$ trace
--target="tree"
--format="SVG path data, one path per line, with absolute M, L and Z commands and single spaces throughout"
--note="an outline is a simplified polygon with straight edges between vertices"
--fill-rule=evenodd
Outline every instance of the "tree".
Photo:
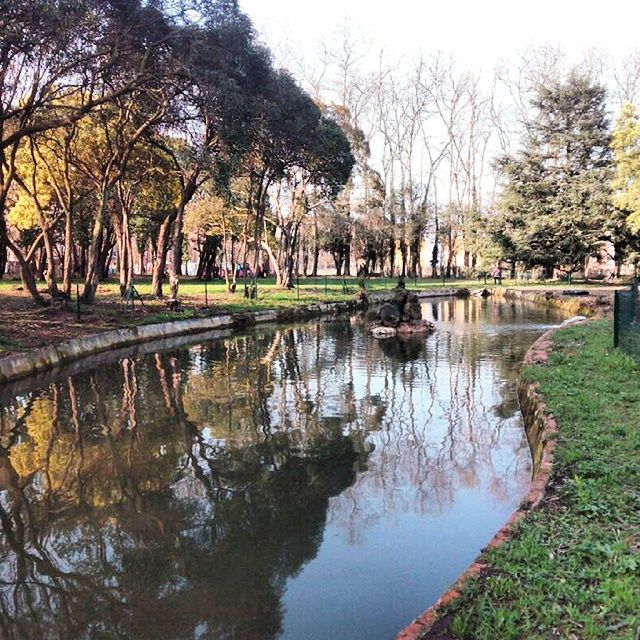
M 211 281 L 219 254 L 224 254 L 225 226 L 225 220 L 229 204 L 221 197 L 203 188 L 186 209 L 184 230 L 187 238 L 195 243 L 199 258 L 196 276 L 199 280 Z
M 628 215 L 629 226 L 636 232 L 640 232 L 640 122 L 635 106 L 628 101 L 624 106 L 613 131 L 611 144 L 615 160 L 615 172 L 612 186 L 614 191 L 613 200 L 614 204 Z
M 13 252 L 20 265 L 24 284 L 36 302 L 45 302 L 36 289 L 29 259 L 10 238 L 5 216 L 8 197 L 16 177 L 15 159 L 26 138 L 77 122 L 95 109 L 131 92 L 153 75 L 155 56 L 166 36 L 165 21 L 157 9 L 135 0 L 129 3 L 67 0 L 15 0 L 2 3 L 0 16 L 0 121 L 0 276 L 3 272 L 7 247 Z M 76 99 L 71 103 L 66 102 L 72 95 Z
M 529 127 L 523 151 L 518 156 L 505 158 L 499 161 L 507 182 L 500 202 L 504 214 L 502 227 L 497 234 L 504 246 L 511 246 L 511 259 L 523 261 L 527 266 L 544 266 L 547 270 L 562 268 L 570 275 L 580 268 L 602 238 L 604 222 L 610 212 L 610 182 L 611 160 L 608 125 L 605 109 L 605 89 L 573 71 L 565 82 L 554 82 L 547 86 L 540 86 L 534 104 L 535 116 Z
M 285 181 L 286 203 L 282 203 L 282 198 L 274 198 L 273 208 L 275 215 L 275 234 L 279 239 L 278 258 L 273 260 L 276 271 L 278 285 L 283 288 L 292 288 L 295 274 L 296 262 L 299 246 L 301 225 L 311 211 L 335 199 L 349 179 L 355 161 L 351 152 L 350 143 L 338 124 L 330 118 L 322 116 L 318 119 L 315 129 L 310 137 L 302 141 L 303 149 L 298 166 L 289 171 Z
M 87 270 L 82 297 L 86 303 L 94 303 L 98 285 L 103 273 L 105 253 L 105 231 L 108 226 L 119 229 L 118 236 L 123 239 L 122 220 L 109 219 L 109 209 L 116 186 L 120 186 L 119 192 L 121 208 L 120 213 L 129 206 L 123 202 L 124 194 L 123 178 L 128 170 L 134 151 L 147 131 L 161 120 L 169 104 L 156 92 L 152 104 L 145 104 L 145 96 L 133 96 L 129 99 L 120 99 L 115 104 L 106 106 L 96 110 L 82 122 L 82 131 L 84 136 L 90 136 L 94 141 L 93 147 L 82 140 L 83 155 L 78 154 L 72 159 L 77 168 L 94 186 L 98 199 L 98 205 L 95 213 L 89 251 Z
M 317 134 L 321 115 L 320 110 L 287 72 L 280 70 L 271 72 L 263 93 L 255 97 L 250 130 L 250 144 L 241 164 L 239 173 L 247 182 L 247 207 L 253 219 L 254 273 L 258 268 L 260 249 L 271 250 L 263 234 L 271 189 L 280 181 L 294 178 L 297 171 L 305 166 Z M 279 268 L 277 259 L 271 252 L 270 259 L 275 268 Z
M 180 195 L 175 207 L 163 221 L 160 229 L 151 291 L 158 297 L 162 295 L 162 281 L 167 253 L 171 298 L 178 296 L 178 271 L 181 260 L 184 212 L 186 207 L 198 190 L 209 179 L 224 190 L 235 173 L 241 157 L 249 147 L 249 125 L 256 96 L 261 94 L 272 72 L 267 53 L 256 44 L 253 27 L 247 16 L 240 11 L 237 0 L 216 0 L 203 9 L 199 19 L 184 29 L 185 44 L 181 47 L 179 61 L 188 85 L 180 105 L 170 121 L 171 136 L 162 138 L 155 137 L 153 142 L 170 158 L 173 165 L 172 178 L 176 181 Z

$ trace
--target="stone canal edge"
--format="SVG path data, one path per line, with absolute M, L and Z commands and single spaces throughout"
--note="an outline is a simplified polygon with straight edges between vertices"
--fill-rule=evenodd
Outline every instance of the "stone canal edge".
M 316 318 L 354 313 L 357 305 L 356 300 L 343 302 L 330 302 L 298 306 L 286 309 L 253 311 L 166 322 L 113 330 L 86 336 L 55 345 L 46 346 L 0 358 L 0 388 L 8 383 L 27 378 L 93 355 L 150 342 L 226 329 L 239 330 L 262 324 L 302 322 Z M 416 292 L 419 298 L 450 297 L 459 294 L 460 288 L 435 288 L 431 290 Z M 374 303 L 383 302 L 393 294 L 389 293 L 375 293 L 370 296 Z
M 432 630 L 446 606 L 459 597 L 464 584 L 490 568 L 485 555 L 486 551 L 501 546 L 510 536 L 512 531 L 530 512 L 538 509 L 544 498 L 553 472 L 558 425 L 554 416 L 549 413 L 544 399 L 537 383 L 528 382 L 520 378 L 518 382 L 518 396 L 533 460 L 534 472 L 530 490 L 517 509 L 486 546 L 478 557 L 448 590 L 430 607 L 399 633 L 394 640 L 428 640 Z M 552 329 L 539 338 L 529 349 L 521 365 L 526 366 L 546 363 L 552 350 L 552 338 L 555 332 L 571 324 L 571 321 L 562 326 Z M 582 318 L 573 322 L 583 322 Z

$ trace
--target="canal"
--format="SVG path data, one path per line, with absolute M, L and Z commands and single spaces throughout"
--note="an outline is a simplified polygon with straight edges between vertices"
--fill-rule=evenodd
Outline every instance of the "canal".
M 436 299 L 423 304 L 423 314 L 439 327 L 434 335 L 413 340 L 377 342 L 353 319 L 257 330 L 252 333 L 153 349 L 86 363 L 72 375 L 56 373 L 40 384 L 24 381 L 0 397 L 0 636 L 8 638 L 91 638 L 257 640 L 388 640 L 435 600 L 470 563 L 527 493 L 532 465 L 514 388 L 518 364 L 536 337 L 565 318 L 560 312 L 523 303 L 473 299 Z

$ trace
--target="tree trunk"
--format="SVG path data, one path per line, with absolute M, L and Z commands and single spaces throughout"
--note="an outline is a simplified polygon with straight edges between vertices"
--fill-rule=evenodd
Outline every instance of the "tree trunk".
M 396 250 L 396 246 L 395 239 L 390 241 L 389 254 L 389 262 L 390 276 L 391 278 L 395 277 L 395 268 Z
M 97 290 L 101 275 L 100 262 L 107 203 L 107 189 L 104 187 L 100 196 L 100 201 L 97 214 L 94 222 L 88 258 L 84 286 L 82 296 L 82 301 L 90 305 L 94 303 Z
M 278 261 L 273 253 L 273 252 L 268 244 L 265 240 L 261 240 L 261 245 L 265 251 L 266 251 L 275 274 L 277 283 L 280 283 L 282 277 Z
M 351 241 L 349 237 L 346 242 L 345 254 L 344 259 L 344 276 L 351 276 Z
M 320 247 L 319 230 L 318 217 L 317 212 L 314 208 L 314 235 L 313 256 L 311 276 L 316 278 L 318 274 L 319 259 Z
M 79 275 L 81 278 L 85 278 L 87 273 L 88 251 L 87 247 L 82 247 L 80 254 L 79 271 Z
M 181 231 L 179 241 L 179 254 L 176 267 L 176 275 L 180 276 L 184 275 L 182 266 L 183 264 L 183 253 L 184 235 Z
M 74 256 L 72 225 L 72 219 L 71 210 L 66 210 L 65 215 L 64 252 L 62 280 L 63 278 L 62 287 L 64 296 L 68 299 L 71 297 Z
M 115 224 L 118 247 L 119 265 L 119 285 L 121 296 L 124 297 L 132 282 L 133 276 L 133 258 L 129 219 L 129 212 L 126 207 L 123 207 L 121 220 Z
M 119 288 L 121 297 L 123 298 L 127 289 L 126 282 L 126 266 L 127 260 L 126 253 L 126 249 L 123 230 L 124 226 L 123 220 L 114 215 L 113 218 L 113 223 L 116 235 L 117 257 L 117 267 L 119 282 Z M 124 212 L 121 213 L 124 219 Z
M 6 243 L 8 247 L 12 252 L 20 264 L 20 272 L 22 283 L 32 297 L 35 303 L 45 307 L 48 304 L 38 291 L 35 277 L 30 264 L 25 258 L 20 250 L 7 236 L 6 239 Z
M 290 289 L 294 287 L 294 264 L 295 266 L 294 254 L 297 248 L 297 229 L 289 227 L 281 229 L 281 243 L 280 250 L 279 271 L 277 279 L 277 287 L 284 289 Z
M 45 281 L 45 272 L 47 263 L 46 258 L 46 253 L 43 249 L 38 252 L 37 263 L 36 280 L 41 281 L 39 280 Z
M 176 214 L 175 210 L 165 218 L 161 224 L 156 243 L 156 257 L 153 265 L 152 280 L 152 294 L 157 298 L 163 298 L 163 292 L 162 286 L 165 273 L 170 236 L 171 226 Z
M 182 229 L 185 204 L 183 199 L 177 209 L 175 218 L 169 251 L 169 268 L 168 266 L 169 275 L 170 297 L 176 300 L 178 295 L 179 279 L 178 277 L 181 272 L 182 245 L 183 237 Z
M 183 220 L 185 208 L 197 190 L 198 186 L 198 180 L 200 169 L 196 168 L 189 176 L 185 183 L 181 196 L 180 202 L 174 213 L 173 226 L 170 243 L 168 244 L 169 256 L 169 273 L 170 293 L 171 299 L 177 299 L 178 293 L 179 281 L 178 276 L 182 274 L 182 248 L 184 236 L 183 231 Z M 164 259 L 166 263 L 166 254 Z
M 7 239 L 8 233 L 5 218 L 4 220 L 4 216 L 0 211 L 0 280 L 2 279 L 5 273 L 8 260 L 7 249 L 8 251 Z
M 99 254 L 98 266 L 99 280 L 103 280 L 109 278 L 109 268 L 112 260 L 115 243 L 112 238 L 111 233 L 105 228 L 103 232 L 103 242 L 102 242 Z
M 36 204 L 39 216 L 40 224 L 42 230 L 45 250 L 44 254 L 46 259 L 46 266 L 43 274 L 51 297 L 54 300 L 59 298 L 59 294 L 55 271 L 55 256 L 54 243 L 52 239 L 52 235 L 51 228 L 47 221 L 41 208 Z
M 336 276 L 342 276 L 342 269 L 344 258 L 342 253 L 333 252 L 332 255 L 334 261 L 336 272 Z

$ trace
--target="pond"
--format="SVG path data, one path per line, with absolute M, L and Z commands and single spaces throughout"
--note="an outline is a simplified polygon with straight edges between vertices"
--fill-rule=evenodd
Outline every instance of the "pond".
M 375 341 L 353 319 L 270 329 L 205 341 L 191 337 L 180 346 L 163 346 L 86 362 L 71 375 L 61 371 L 38 383 L 26 381 L 0 393 L 0 636 L 8 638 L 90 638 L 258 640 L 388 640 L 426 608 L 465 569 L 527 493 L 532 466 L 515 393 L 516 366 L 538 335 L 564 318 L 560 313 L 521 302 L 502 304 L 489 300 L 438 299 L 423 304 L 424 315 L 438 324 L 437 334 L 414 341 Z

